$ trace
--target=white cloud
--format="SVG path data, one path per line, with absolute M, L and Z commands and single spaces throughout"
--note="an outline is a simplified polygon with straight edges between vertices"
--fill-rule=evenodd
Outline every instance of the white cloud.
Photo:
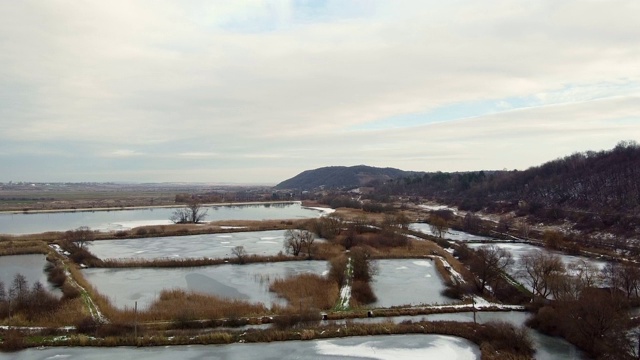
M 640 47 L 637 42 L 640 32 L 635 16 L 640 8 L 637 1 L 543 1 L 524 4 L 498 0 L 486 2 L 440 2 L 434 1 L 349 3 L 331 2 L 323 9 L 299 9 L 296 2 L 194 2 L 166 1 L 138 2 L 120 1 L 54 2 L 25 1 L 0 3 L 0 141 L 54 150 L 66 143 L 82 141 L 84 154 L 100 156 L 201 159 L 236 162 L 236 166 L 256 168 L 258 159 L 275 166 L 278 160 L 298 169 L 347 161 L 420 170 L 431 165 L 462 170 L 470 166 L 522 167 L 549 159 L 542 156 L 607 145 L 623 139 L 640 137 L 637 101 L 622 101 L 640 93 Z M 452 105 L 494 100 L 499 110 L 518 109 L 523 105 L 511 102 L 513 98 L 534 99 L 534 108 L 418 127 L 374 132 L 352 132 L 353 127 L 404 114 L 425 113 Z M 548 148 L 508 158 L 504 150 L 514 146 L 533 149 L 542 142 Z M 6 144 L 0 153 L 9 158 L 13 150 Z M 567 105 L 557 109 L 546 106 L 553 104 Z M 434 155 L 434 143 L 442 150 Z

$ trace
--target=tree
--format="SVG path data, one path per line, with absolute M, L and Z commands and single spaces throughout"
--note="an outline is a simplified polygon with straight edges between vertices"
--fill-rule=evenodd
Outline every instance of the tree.
M 470 264 L 471 271 L 477 275 L 476 286 L 478 291 L 483 292 L 486 287 L 487 283 L 491 283 L 500 277 L 505 270 L 514 263 L 512 256 L 509 252 L 494 245 L 489 245 L 487 246 L 483 246 L 477 249 L 474 254 Z
M 66 240 L 72 242 L 77 246 L 82 249 L 86 247 L 90 241 L 94 240 L 95 234 L 89 227 L 85 226 L 78 227 L 79 228 L 65 232 L 65 236 Z
M 175 210 L 172 214 L 170 218 L 172 222 L 177 224 L 190 223 L 198 223 L 202 222 L 207 215 L 208 210 L 203 210 L 200 203 L 195 201 L 191 201 L 185 208 L 180 208 Z
M 468 212 L 465 216 L 463 220 L 463 227 L 465 231 L 470 232 L 474 232 L 479 230 L 482 224 L 482 221 L 480 217 L 470 212 Z
M 237 258 L 239 263 L 242 264 L 244 264 L 246 259 L 247 253 L 244 247 L 245 246 L 237 246 L 232 249 L 232 254 Z
M 610 288 L 623 290 L 628 299 L 633 295 L 638 296 L 638 292 L 640 288 L 640 268 L 630 264 L 608 263 L 603 270 L 603 275 L 606 282 Z
M 377 274 L 377 268 L 374 262 L 371 261 L 371 254 L 365 248 L 359 247 L 354 247 L 350 252 L 352 272 L 353 272 L 353 279 L 368 282 Z
M 520 272 L 525 281 L 530 287 L 534 295 L 546 299 L 552 292 L 553 286 L 556 282 L 557 278 L 565 273 L 565 268 L 559 256 L 554 254 L 545 252 L 539 250 L 535 250 L 523 255 L 520 261 L 522 268 Z
M 429 220 L 430 224 L 430 229 L 433 234 L 440 238 L 443 238 L 448 229 L 448 221 L 441 217 L 436 215 L 432 215 Z
M 312 258 L 313 244 L 315 239 L 315 235 L 313 233 L 306 230 L 292 230 L 290 229 L 285 232 L 284 248 L 287 254 L 291 254 L 295 256 L 299 255 L 301 251 L 305 250 L 307 254 L 307 258 Z
M 571 263 L 566 267 L 568 271 L 563 274 L 554 277 L 551 286 L 553 298 L 556 300 L 575 301 L 579 299 L 584 290 L 590 288 L 596 288 L 600 283 L 601 278 L 599 269 L 595 266 L 583 260 L 578 260 L 578 261 Z

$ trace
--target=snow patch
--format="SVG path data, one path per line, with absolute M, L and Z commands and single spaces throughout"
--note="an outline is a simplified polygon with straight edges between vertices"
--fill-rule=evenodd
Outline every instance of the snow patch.
M 435 359 L 443 359 L 472 360 L 479 359 L 479 350 L 472 344 L 466 340 L 459 338 L 440 335 L 424 335 L 434 338 L 425 347 L 417 348 L 384 348 L 382 342 L 378 341 L 367 341 L 361 344 L 355 345 L 343 345 L 337 344 L 330 340 L 318 341 L 316 345 L 316 350 L 318 354 L 346 358 L 389 360 L 422 359 L 428 358 Z
M 415 265 L 425 267 L 432 267 L 433 265 L 432 266 L 431 262 L 423 260 L 420 260 L 416 261 L 411 262 Z

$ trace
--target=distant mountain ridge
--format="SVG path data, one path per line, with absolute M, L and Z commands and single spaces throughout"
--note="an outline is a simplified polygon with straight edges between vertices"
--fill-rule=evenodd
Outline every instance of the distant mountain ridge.
M 275 189 L 292 189 L 309 190 L 323 187 L 326 188 L 344 188 L 364 186 L 371 183 L 378 183 L 414 175 L 422 173 L 417 172 L 405 171 L 394 168 L 381 168 L 362 165 L 356 166 L 332 166 L 319 168 L 311 170 L 307 170 L 295 176 L 276 185 Z

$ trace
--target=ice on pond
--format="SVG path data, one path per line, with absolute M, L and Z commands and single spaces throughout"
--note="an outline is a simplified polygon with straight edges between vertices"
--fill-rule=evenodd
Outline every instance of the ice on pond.
M 285 236 L 285 230 L 274 230 L 270 231 L 239 232 L 222 235 L 216 234 L 208 234 L 184 236 L 154 237 L 134 239 L 100 240 L 90 242 L 88 249 L 100 259 L 129 259 L 133 258 L 152 259 L 165 258 L 173 256 L 178 256 L 184 258 L 200 258 L 204 257 L 215 258 L 224 258 L 233 257 L 231 249 L 237 246 L 243 246 L 248 254 L 252 254 L 268 256 L 275 255 L 281 251 Z M 322 238 L 316 241 L 324 241 Z
M 147 307 L 158 298 L 161 291 L 171 289 L 182 289 L 216 295 L 224 298 L 245 300 L 262 303 L 269 307 L 273 304 L 286 304 L 285 300 L 279 298 L 268 290 L 270 282 L 278 278 L 284 278 L 303 273 L 323 274 L 328 269 L 325 261 L 296 261 L 294 262 L 266 263 L 239 265 L 224 265 L 193 268 L 146 268 L 124 269 L 99 269 L 95 268 L 82 270 L 85 277 L 101 293 L 109 297 L 118 308 L 133 307 L 134 301 L 138 300 L 138 306 L 143 309 Z
M 442 291 L 445 287 L 436 269 L 430 260 L 401 259 L 397 260 L 377 260 L 375 263 L 378 269 L 377 275 L 375 276 L 371 285 L 375 295 L 379 299 L 371 306 L 378 307 L 387 307 L 405 305 L 413 305 L 442 303 L 453 303 L 458 301 L 441 295 Z

